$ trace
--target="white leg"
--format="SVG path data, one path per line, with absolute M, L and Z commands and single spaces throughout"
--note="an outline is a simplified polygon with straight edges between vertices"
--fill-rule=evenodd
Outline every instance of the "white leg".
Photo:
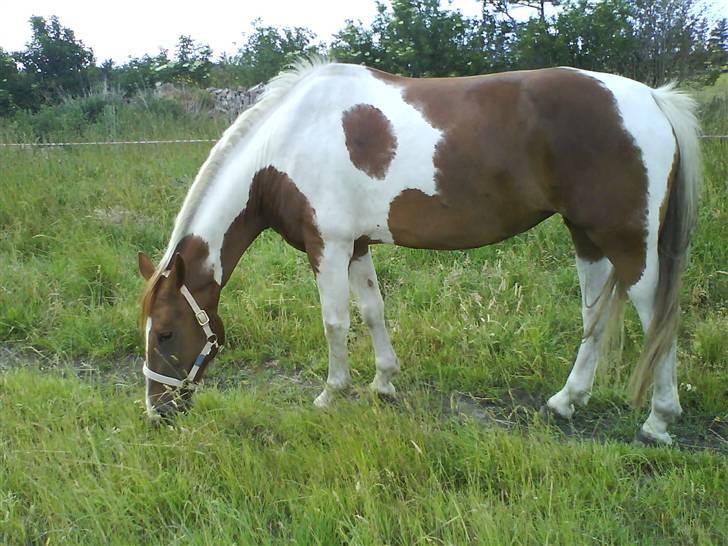
M 593 328 L 592 335 L 582 340 L 574 365 L 563 388 L 548 400 L 547 406 L 561 416 L 567 418 L 571 418 L 574 412 L 574 404 L 585 405 L 589 400 L 599 357 L 599 343 L 604 325 L 603 319 Z M 591 327 L 598 304 L 597 300 L 600 296 L 611 271 L 612 266 L 606 258 L 593 262 L 577 257 L 576 262 L 582 296 L 582 313 L 585 336 Z M 606 293 L 600 297 L 607 297 Z
M 352 254 L 353 243 L 344 244 L 327 241 L 319 265 L 319 270 L 317 277 L 323 320 L 329 351 L 328 377 L 325 388 L 314 402 L 317 407 L 327 407 L 337 392 L 346 388 L 350 382 L 350 372 L 347 351 L 347 336 L 350 324 L 349 311 L 349 290 L 348 267 Z
M 395 388 L 391 382 L 392 377 L 399 372 L 399 364 L 385 326 L 383 302 L 379 288 L 376 274 L 370 253 L 368 252 L 362 256 L 352 261 L 349 270 L 349 278 L 352 290 L 356 297 L 361 315 L 370 330 L 375 354 L 376 374 L 370 386 L 374 391 L 387 395 L 395 395 Z
M 641 428 L 641 434 L 651 441 L 668 445 L 672 443 L 672 439 L 667 431 L 668 424 L 674 421 L 682 412 L 677 388 L 676 367 L 676 338 L 668 354 L 657 366 L 655 371 L 651 409 L 649 416 Z M 653 318 L 658 275 L 657 259 L 648 259 L 646 268 L 641 279 L 628 292 L 630 298 L 637 309 L 644 332 L 646 333 Z

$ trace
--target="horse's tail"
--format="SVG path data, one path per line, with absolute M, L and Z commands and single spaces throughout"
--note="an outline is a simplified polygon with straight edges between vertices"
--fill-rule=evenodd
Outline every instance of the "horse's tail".
M 644 347 L 637 366 L 630 379 L 629 390 L 632 403 L 637 408 L 643 401 L 647 390 L 652 383 L 657 365 L 671 349 L 677 333 L 680 313 L 679 300 L 680 279 L 686 263 L 688 250 L 696 222 L 701 166 L 698 140 L 699 130 L 696 114 L 697 103 L 687 95 L 674 90 L 674 83 L 652 90 L 653 98 L 672 127 L 678 146 L 678 170 L 670 188 L 666 212 L 659 230 L 658 248 L 659 276 L 655 299 L 653 317 L 645 337 Z

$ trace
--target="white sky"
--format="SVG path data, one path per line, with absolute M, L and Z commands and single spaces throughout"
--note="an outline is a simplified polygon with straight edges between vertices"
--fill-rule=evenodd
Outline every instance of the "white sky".
M 228 0 L 185 2 L 181 0 L 125 0 L 113 2 L 78 0 L 28 0 L 24 1 L 0 0 L 0 47 L 9 52 L 22 50 L 31 37 L 29 18 L 34 15 L 47 17 L 57 15 L 62 25 L 73 30 L 77 38 L 93 50 L 98 64 L 111 57 L 118 64 L 123 64 L 129 56 L 139 57 L 146 53 L 156 54 L 160 47 L 173 51 L 178 37 L 183 34 L 190 35 L 198 43 L 208 43 L 212 48 L 216 59 L 222 52 L 235 53 L 243 33 L 251 30 L 250 21 L 260 17 L 265 24 L 277 26 L 303 26 L 315 31 L 320 41 L 329 42 L 332 34 L 343 28 L 346 19 L 360 20 L 366 24 L 371 22 L 376 13 L 374 0 Z M 466 15 L 477 15 L 481 10 L 480 0 L 441 0 L 442 5 L 461 10 Z

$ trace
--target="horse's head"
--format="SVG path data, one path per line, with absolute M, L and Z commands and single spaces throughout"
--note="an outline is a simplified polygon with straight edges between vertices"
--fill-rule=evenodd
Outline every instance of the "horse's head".
M 139 271 L 148 282 L 143 299 L 141 316 L 145 337 L 145 355 L 144 374 L 146 378 L 146 404 L 148 417 L 153 422 L 168 418 L 178 411 L 186 411 L 191 405 L 192 394 L 207 365 L 215 356 L 224 342 L 224 331 L 223 324 L 217 313 L 220 290 L 219 285 L 211 279 L 186 271 L 185 263 L 180 254 L 176 254 L 168 271 L 157 272 L 149 258 L 141 252 L 139 258 Z

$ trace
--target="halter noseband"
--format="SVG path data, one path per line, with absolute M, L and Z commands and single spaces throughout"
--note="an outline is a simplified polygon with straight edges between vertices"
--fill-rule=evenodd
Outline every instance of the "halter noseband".
M 159 383 L 169 386 L 191 390 L 195 389 L 197 385 L 194 381 L 202 365 L 213 349 L 216 349 L 222 346 L 218 342 L 218 337 L 212 330 L 209 324 L 210 320 L 208 315 L 197 303 L 194 298 L 185 285 L 182 285 L 179 290 L 193 311 L 197 322 L 202 328 L 206 336 L 206 343 L 200 353 L 195 360 L 187 376 L 183 379 L 163 375 L 154 371 L 149 368 L 146 359 L 143 366 L 143 374 L 148 378 Z M 168 277 L 170 272 L 164 272 L 163 276 Z

